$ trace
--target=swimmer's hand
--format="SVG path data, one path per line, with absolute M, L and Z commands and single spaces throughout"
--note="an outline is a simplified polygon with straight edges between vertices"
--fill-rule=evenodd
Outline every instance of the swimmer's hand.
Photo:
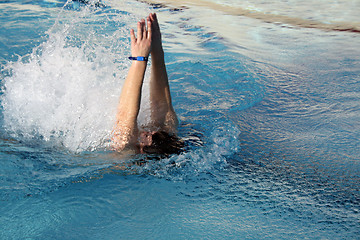
M 148 57 L 151 51 L 152 39 L 152 31 L 151 20 L 148 16 L 146 24 L 144 19 L 143 19 L 137 23 L 137 34 L 135 37 L 135 33 L 133 29 L 130 30 L 131 44 L 131 53 L 133 57 L 141 56 L 146 57 Z

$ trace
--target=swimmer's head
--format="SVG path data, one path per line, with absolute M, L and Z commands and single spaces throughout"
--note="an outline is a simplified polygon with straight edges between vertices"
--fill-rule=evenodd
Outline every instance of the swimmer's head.
M 143 132 L 140 134 L 139 145 L 140 151 L 141 153 L 152 154 L 177 154 L 181 153 L 184 147 L 184 142 L 180 139 L 174 135 L 171 135 L 164 131 L 159 131 L 157 132 Z

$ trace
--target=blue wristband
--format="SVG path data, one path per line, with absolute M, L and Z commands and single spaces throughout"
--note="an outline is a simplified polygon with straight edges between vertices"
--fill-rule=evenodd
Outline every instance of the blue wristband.
M 130 60 L 143 61 L 148 61 L 148 57 L 139 56 L 137 57 L 129 57 Z

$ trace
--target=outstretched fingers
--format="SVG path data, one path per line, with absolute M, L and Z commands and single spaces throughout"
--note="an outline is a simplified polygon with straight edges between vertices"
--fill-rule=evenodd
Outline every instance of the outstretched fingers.
M 152 13 L 149 15 L 150 21 L 151 19 L 152 26 L 154 31 L 160 31 L 160 28 L 158 22 L 156 13 Z
M 147 23 L 146 24 L 144 19 L 141 19 L 137 24 L 137 35 L 135 39 L 135 34 L 133 29 L 132 28 L 130 34 L 132 42 L 134 40 L 135 42 L 139 40 L 146 39 L 151 39 L 152 35 L 152 22 L 150 18 L 148 16 L 147 21 Z
M 149 16 L 147 19 L 147 38 L 150 39 L 152 38 L 152 22 Z
M 138 22 L 137 25 L 137 39 L 140 40 L 142 39 L 143 35 L 143 27 L 144 23 L 143 25 L 143 20 L 142 20 Z
M 145 19 L 143 23 L 142 21 L 142 38 L 145 39 L 147 38 L 147 31 L 145 21 Z
M 150 18 L 148 17 L 145 22 L 145 19 L 141 19 L 137 24 L 137 32 L 136 32 L 132 29 L 130 30 L 131 46 L 131 51 L 133 56 L 143 56 L 148 57 L 151 51 L 152 45 L 152 23 Z
M 136 39 L 134 30 L 132 28 L 130 31 L 131 44 L 134 45 L 136 43 Z

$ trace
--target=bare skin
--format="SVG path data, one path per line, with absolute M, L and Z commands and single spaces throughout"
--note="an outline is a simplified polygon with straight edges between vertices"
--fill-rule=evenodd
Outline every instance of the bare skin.
M 152 50 L 151 54 L 152 58 L 152 65 L 150 83 L 150 91 L 151 111 L 152 115 L 151 116 L 153 125 L 157 128 L 165 131 L 171 133 L 175 133 L 178 124 L 178 120 L 175 112 L 173 108 L 172 103 L 170 91 L 164 57 L 164 52 L 162 46 L 161 38 L 161 34 L 156 14 L 150 14 L 150 19 L 152 24 L 153 34 L 152 33 L 153 39 Z
M 164 58 L 164 53 L 161 40 L 161 34 L 156 14 L 150 14 L 147 18 L 147 22 L 143 19 L 137 23 L 137 35 L 132 28 L 130 32 L 131 42 L 131 54 L 135 57 L 139 56 L 148 57 L 151 52 L 152 61 L 150 83 L 150 89 L 151 125 L 147 127 L 154 130 L 147 132 L 141 132 L 137 124 L 137 119 L 139 112 L 141 101 L 141 94 L 147 63 L 146 61 L 133 61 L 130 68 L 124 83 L 117 110 L 116 119 L 116 124 L 114 128 L 112 141 L 114 150 L 120 151 L 129 146 L 140 145 L 140 150 L 145 146 L 150 146 L 152 142 L 151 136 L 156 131 L 162 130 L 172 134 L 176 132 L 178 121 L 172 105 L 170 91 Z

